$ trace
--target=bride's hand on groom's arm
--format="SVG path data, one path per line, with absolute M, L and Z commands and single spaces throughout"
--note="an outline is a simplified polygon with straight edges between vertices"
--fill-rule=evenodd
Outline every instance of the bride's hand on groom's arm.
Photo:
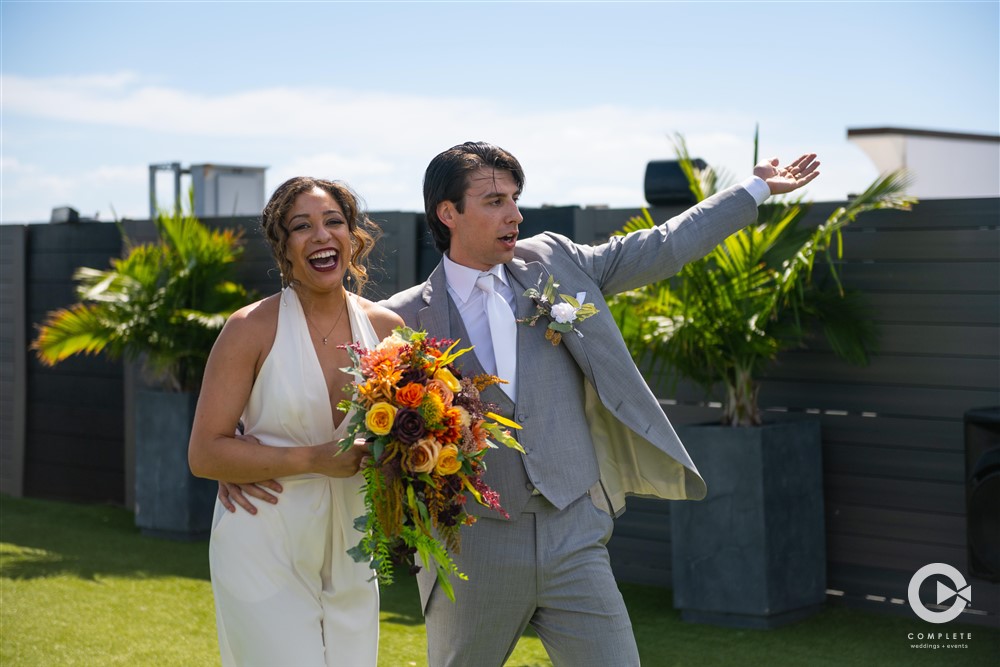
M 273 504 L 278 503 L 277 493 L 282 493 L 283 487 L 275 480 L 269 479 L 251 483 L 239 484 L 219 481 L 218 497 L 222 505 L 230 512 L 235 512 L 237 505 L 252 515 L 257 514 L 257 509 L 249 499 L 249 497 Z M 235 437 L 240 440 L 259 442 L 255 437 L 248 435 L 237 434 Z

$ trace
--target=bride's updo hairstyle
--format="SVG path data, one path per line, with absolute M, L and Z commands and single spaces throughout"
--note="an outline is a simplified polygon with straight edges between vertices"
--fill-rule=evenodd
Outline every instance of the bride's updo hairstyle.
M 296 280 L 292 273 L 292 266 L 286 255 L 288 234 L 286 219 L 297 197 L 316 188 L 326 192 L 338 203 L 346 217 L 351 238 L 351 247 L 347 270 L 348 278 L 354 281 L 353 291 L 360 294 L 369 279 L 365 261 L 381 233 L 363 210 L 360 198 L 346 183 L 301 176 L 288 179 L 275 190 L 262 212 L 261 226 L 281 275 L 282 286 L 294 285 Z

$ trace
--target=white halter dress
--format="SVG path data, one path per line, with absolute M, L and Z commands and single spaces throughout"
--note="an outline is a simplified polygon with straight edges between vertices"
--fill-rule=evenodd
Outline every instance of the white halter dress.
M 216 502 L 209 554 L 220 648 L 223 667 L 334 667 L 375 667 L 377 659 L 378 627 L 378 590 L 369 565 L 354 562 L 345 552 L 362 537 L 352 524 L 365 510 L 361 493 L 363 478 L 359 475 L 344 479 L 315 475 L 301 475 L 279 479 L 283 487 L 276 504 L 256 503 L 259 512 L 253 516 L 240 509 L 231 514 Z M 314 445 L 342 438 L 351 417 L 347 415 L 335 430 L 328 390 L 296 291 L 287 287 L 282 293 L 275 340 L 255 382 L 243 416 L 245 432 L 258 438 L 263 444 L 276 447 Z M 376 346 L 379 339 L 357 300 L 350 294 L 347 301 L 353 339 L 367 348 Z

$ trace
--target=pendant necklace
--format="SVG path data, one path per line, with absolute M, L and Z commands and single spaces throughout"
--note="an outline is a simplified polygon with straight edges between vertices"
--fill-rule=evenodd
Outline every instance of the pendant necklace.
M 327 345 L 329 336 L 330 336 L 338 324 L 344 313 L 347 309 L 346 298 L 347 300 L 347 295 L 345 293 L 344 298 L 345 300 L 343 306 L 344 306 L 333 325 L 325 336 L 321 336 L 323 346 Z M 303 310 L 308 325 L 319 335 L 319 332 L 315 327 Z

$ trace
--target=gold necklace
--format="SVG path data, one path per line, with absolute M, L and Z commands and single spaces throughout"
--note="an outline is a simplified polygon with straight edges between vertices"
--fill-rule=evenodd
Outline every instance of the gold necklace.
M 329 337 L 339 323 L 347 309 L 346 299 L 348 298 L 345 292 L 343 307 L 338 316 L 334 324 L 330 329 L 325 336 L 321 336 L 323 346 L 327 345 Z M 320 333 L 311 322 L 309 317 L 303 309 L 303 312 L 307 322 L 307 325 L 320 336 Z

